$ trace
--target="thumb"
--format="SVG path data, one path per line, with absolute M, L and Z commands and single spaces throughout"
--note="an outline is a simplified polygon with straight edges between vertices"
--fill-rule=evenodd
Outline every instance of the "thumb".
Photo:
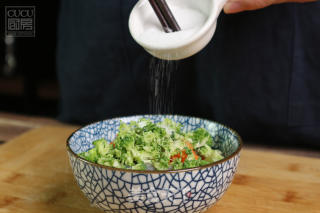
M 263 8 L 268 6 L 272 4 L 272 1 L 262 0 L 228 0 L 224 7 L 224 12 L 228 14 L 232 13 L 236 13 L 248 10 L 253 10 Z

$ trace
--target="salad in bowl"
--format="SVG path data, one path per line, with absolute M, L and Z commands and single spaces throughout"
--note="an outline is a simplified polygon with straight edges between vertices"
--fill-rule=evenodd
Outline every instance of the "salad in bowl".
M 202 128 L 198 128 L 192 131 L 186 132 L 182 132 L 182 125 L 166 117 L 162 122 L 154 123 L 149 119 L 142 118 L 137 121 L 132 121 L 128 124 L 120 121 L 119 131 L 116 137 L 112 142 L 103 138 L 93 141 L 94 148 L 79 154 L 79 156 L 89 161 L 103 165 L 117 168 L 139 170 L 174 170 L 191 168 L 206 165 L 220 160 L 224 158 L 222 152 L 218 149 L 214 149 L 215 145 L 212 137 L 206 129 Z

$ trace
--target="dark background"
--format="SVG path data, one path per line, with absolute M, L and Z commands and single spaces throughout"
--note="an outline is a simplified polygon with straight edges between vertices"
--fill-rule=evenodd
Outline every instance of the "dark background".
M 59 92 L 55 69 L 56 36 L 57 32 L 57 19 L 59 4 L 59 0 L 43 1 L 1 1 L 0 4 L 0 59 L 0 111 L 32 115 L 40 115 L 52 117 L 56 117 L 58 112 L 58 106 Z M 36 6 L 36 18 L 35 22 L 36 32 L 35 37 L 14 38 L 14 43 L 9 47 L 5 43 L 5 6 Z M 6 56 L 8 53 L 8 48 L 12 48 L 13 52 L 13 56 L 16 62 L 14 66 L 8 66 Z

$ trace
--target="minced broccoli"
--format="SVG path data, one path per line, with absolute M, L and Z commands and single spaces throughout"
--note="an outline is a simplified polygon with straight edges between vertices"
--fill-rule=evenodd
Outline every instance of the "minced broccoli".
M 197 167 L 218 161 L 224 158 L 221 151 L 213 149 L 213 140 L 211 135 L 205 129 L 201 128 L 185 133 L 182 130 L 182 125 L 166 118 L 162 122 L 154 123 L 150 120 L 142 118 L 138 121 L 133 121 L 128 124 L 120 122 L 119 132 L 113 142 L 109 142 L 104 139 L 100 139 L 93 142 L 94 147 L 88 151 L 79 154 L 79 156 L 91 162 L 97 163 L 102 165 L 120 168 L 138 170 L 173 170 Z

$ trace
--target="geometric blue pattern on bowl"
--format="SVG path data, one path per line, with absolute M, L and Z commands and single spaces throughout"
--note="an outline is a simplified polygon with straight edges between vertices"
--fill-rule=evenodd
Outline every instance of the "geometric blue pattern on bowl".
M 173 115 L 142 115 L 136 116 L 124 117 L 101 121 L 84 127 L 78 130 L 70 136 L 67 142 L 67 148 L 71 166 L 76 180 L 81 190 L 94 206 L 96 206 L 106 212 L 179 212 L 183 213 L 188 212 L 204 212 L 220 199 L 231 183 L 237 168 L 239 161 L 242 142 L 240 137 L 236 132 L 221 124 L 208 120 L 192 117 Z M 195 168 L 169 171 L 140 171 L 120 169 L 104 166 L 89 162 L 75 155 L 93 148 L 92 141 L 103 138 L 110 142 L 115 138 L 121 120 L 125 122 L 136 121 L 143 117 L 150 119 L 154 122 L 159 122 L 164 118 L 169 118 L 177 122 L 181 123 L 184 127 L 183 131 L 188 131 L 196 129 L 200 127 L 205 128 L 212 135 L 216 145 L 223 153 L 226 158 L 220 161 L 204 166 Z

